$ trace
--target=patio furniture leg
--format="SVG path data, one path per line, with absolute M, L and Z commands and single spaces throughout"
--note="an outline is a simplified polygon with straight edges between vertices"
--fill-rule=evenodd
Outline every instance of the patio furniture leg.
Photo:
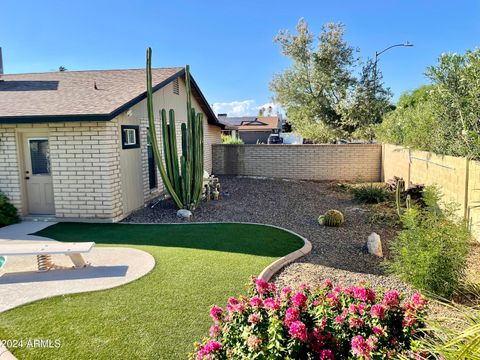
M 76 268 L 86 267 L 88 265 L 84 260 L 81 254 L 80 253 L 76 253 L 74 254 L 68 254 L 68 255 Z
M 37 255 L 37 267 L 39 272 L 44 272 L 50 270 L 53 266 L 52 260 L 50 255 Z

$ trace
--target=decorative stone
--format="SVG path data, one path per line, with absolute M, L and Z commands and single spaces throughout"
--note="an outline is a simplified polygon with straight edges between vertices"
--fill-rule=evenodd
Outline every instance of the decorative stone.
M 368 252 L 368 253 L 381 257 L 383 257 L 382 246 L 381 239 L 379 235 L 374 232 L 372 232 L 369 236 L 366 245 Z
M 190 220 L 193 215 L 192 212 L 186 209 L 179 209 L 177 212 L 177 217 L 188 220 Z

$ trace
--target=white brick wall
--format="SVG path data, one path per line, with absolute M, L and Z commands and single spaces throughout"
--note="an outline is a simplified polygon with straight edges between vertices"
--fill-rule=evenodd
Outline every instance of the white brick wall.
M 14 125 L 0 125 L 0 191 L 6 195 L 21 214 L 23 214 L 24 209 L 23 208 L 21 198 L 20 175 L 17 159 L 16 130 Z
M 122 204 L 120 190 L 120 176 L 118 146 L 119 142 L 118 127 L 115 120 L 110 122 L 93 122 L 49 124 L 50 134 L 49 138 L 50 142 L 51 163 L 56 213 L 56 217 L 79 218 L 100 218 L 111 219 L 122 215 Z
M 81 122 L 38 124 L 0 125 L 0 190 L 6 194 L 22 215 L 26 215 L 29 211 L 23 205 L 21 184 L 18 160 L 20 156 L 16 141 L 17 134 L 36 129 L 49 134 L 50 156 L 56 216 L 60 218 L 85 218 L 114 219 L 122 215 L 122 208 L 120 188 L 118 151 L 117 151 L 119 139 L 116 121 L 109 122 Z
M 146 114 L 146 99 L 132 107 L 133 116 L 128 117 L 125 112 L 110 122 L 75 122 L 36 124 L 0 125 L 0 190 L 6 194 L 22 215 L 27 215 L 26 198 L 22 192 L 23 185 L 18 161 L 21 157 L 17 144 L 17 139 L 22 133 L 36 130 L 49 135 L 50 155 L 56 216 L 60 218 L 89 218 L 114 220 L 122 217 L 132 210 L 132 204 L 126 204 L 123 192 L 129 191 L 129 199 L 143 193 L 143 199 L 138 204 L 146 203 L 164 190 L 160 175 L 157 170 L 158 189 L 149 190 L 147 151 L 147 132 L 148 122 Z M 155 112 L 157 116 L 157 132 L 160 146 L 162 146 L 161 128 L 157 113 L 162 107 L 175 109 L 176 115 L 178 149 L 181 151 L 181 135 L 180 124 L 186 120 L 185 99 L 185 83 L 181 80 L 180 95 L 174 95 L 170 84 L 155 93 Z M 141 150 L 121 150 L 121 124 L 140 124 L 140 132 Z M 212 172 L 212 144 L 221 142 L 219 127 L 208 124 L 204 115 L 205 170 Z M 129 171 L 141 171 L 141 181 L 132 181 L 126 186 L 124 177 L 121 172 L 127 175 Z M 121 161 L 122 152 L 129 151 L 128 161 Z M 130 156 L 133 151 L 138 151 L 138 158 Z M 134 161 L 141 162 L 141 167 L 131 165 Z M 200 111 L 198 103 L 194 100 L 192 104 Z

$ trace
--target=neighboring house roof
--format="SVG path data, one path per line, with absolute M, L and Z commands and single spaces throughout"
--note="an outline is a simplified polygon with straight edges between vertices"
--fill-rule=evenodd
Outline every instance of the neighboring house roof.
M 236 129 L 242 131 L 270 131 L 274 129 L 281 129 L 282 125 L 281 119 L 277 116 L 258 116 L 236 117 L 228 117 L 222 116 L 218 118 L 220 122 L 230 128 Z
M 66 121 L 109 121 L 132 106 L 146 98 L 146 83 L 145 69 L 128 69 L 126 70 L 109 70 L 75 71 L 17 74 L 2 75 L 0 83 L 0 123 L 20 123 Z M 184 68 L 179 67 L 159 68 L 152 69 L 152 76 L 153 90 L 157 91 L 175 79 L 185 74 Z M 192 94 L 199 102 L 210 123 L 223 127 L 218 120 L 196 83 L 192 77 Z

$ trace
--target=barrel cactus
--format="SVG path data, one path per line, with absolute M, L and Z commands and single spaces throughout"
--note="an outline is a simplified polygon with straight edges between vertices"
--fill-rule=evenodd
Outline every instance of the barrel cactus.
M 341 226 L 344 222 L 344 217 L 343 215 L 340 211 L 332 209 L 327 211 L 324 215 L 321 215 L 318 219 L 319 224 L 327 226 L 336 227 Z

